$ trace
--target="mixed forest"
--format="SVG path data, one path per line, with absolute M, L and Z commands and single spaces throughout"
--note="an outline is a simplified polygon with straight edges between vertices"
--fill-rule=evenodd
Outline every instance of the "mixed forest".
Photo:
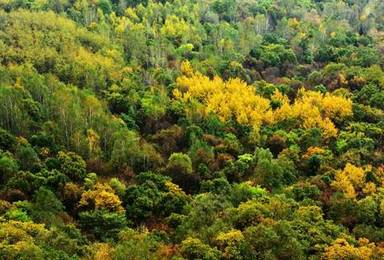
M 380 0 L 86 0 L 0 0 L 0 259 L 119 259 L 123 260 L 182 259 L 256 259 L 384 259 L 384 2 Z

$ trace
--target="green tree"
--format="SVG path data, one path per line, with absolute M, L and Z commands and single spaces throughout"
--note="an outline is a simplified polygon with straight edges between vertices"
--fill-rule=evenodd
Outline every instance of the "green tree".
M 60 151 L 57 157 L 59 161 L 60 165 L 60 171 L 66 175 L 72 180 L 76 181 L 80 181 L 84 179 L 86 175 L 86 164 L 84 160 L 80 156 L 75 153 L 71 152 L 66 152 Z
M 205 244 L 201 241 L 198 239 L 189 237 L 181 242 L 181 249 L 180 249 L 182 256 L 188 259 L 194 259 L 211 260 L 220 258 L 220 251 L 215 248 L 211 248 L 210 246 Z
M 185 154 L 181 153 L 173 153 L 169 158 L 165 170 L 166 174 L 172 178 L 173 182 L 179 185 L 185 190 L 189 192 L 193 191 L 196 187 L 199 177 L 195 174 L 194 174 L 192 166 L 192 162 L 189 156 Z

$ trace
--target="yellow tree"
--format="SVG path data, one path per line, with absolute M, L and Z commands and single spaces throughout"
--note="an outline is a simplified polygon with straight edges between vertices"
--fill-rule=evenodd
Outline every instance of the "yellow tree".
M 270 109 L 269 100 L 262 97 L 256 94 L 255 89 L 239 79 L 232 79 L 226 82 L 219 77 L 214 77 L 212 80 L 198 72 L 194 72 L 191 66 L 188 62 L 183 62 L 182 67 L 183 75 L 177 79 L 177 87 L 174 91 L 174 97 L 187 103 L 199 102 L 204 105 L 199 107 L 204 116 L 211 112 L 217 114 L 222 121 L 233 119 L 242 124 L 250 125 L 258 129 L 263 122 L 265 113 Z
M 351 245 L 346 239 L 342 238 L 337 238 L 333 244 L 326 248 L 322 258 L 323 259 L 339 260 L 344 259 L 359 259 L 363 260 L 374 259 L 382 259 L 384 255 L 384 251 L 382 247 L 377 247 L 374 243 L 370 243 L 368 239 L 362 238 L 358 240 L 358 246 Z
M 227 81 L 223 81 L 220 77 L 215 76 L 212 80 L 200 73 L 193 70 L 191 66 L 188 62 L 183 62 L 181 68 L 183 75 L 177 79 L 177 87 L 173 93 L 175 98 L 189 105 L 189 114 L 192 108 L 196 111 L 204 116 L 211 112 L 217 114 L 222 121 L 233 119 L 240 124 L 253 126 L 256 131 L 263 123 L 274 124 L 283 121 L 293 121 L 298 123 L 294 127 L 313 128 L 319 128 L 323 130 L 324 137 L 328 138 L 336 136 L 338 132 L 333 121 L 340 121 L 352 115 L 352 101 L 345 97 L 334 94 L 323 94 L 319 92 L 305 90 L 304 88 L 300 89 L 296 98 L 293 103 L 285 96 L 276 90 L 271 100 L 278 102 L 281 105 L 275 110 L 271 109 L 269 100 L 256 94 L 255 88 L 238 79 L 231 79 Z
M 275 123 L 286 120 L 293 119 L 297 120 L 299 122 L 299 126 L 305 128 L 319 128 L 323 130 L 323 134 L 325 138 L 333 137 L 337 135 L 337 130 L 332 120 L 341 120 L 351 115 L 352 115 L 352 101 L 344 97 L 328 93 L 324 94 L 320 93 L 321 92 L 308 91 L 303 88 L 299 90 L 298 95 L 293 104 L 290 104 L 290 100 L 277 91 L 272 98 L 280 102 L 280 107 L 274 111 L 270 119 L 270 123 Z
M 372 182 L 365 182 L 366 174 L 371 171 L 371 166 L 366 166 L 365 168 L 361 168 L 353 165 L 348 162 L 344 169 L 337 172 L 335 176 L 335 180 L 331 184 L 332 187 L 339 191 L 343 192 L 346 197 L 350 199 L 355 199 L 360 194 L 370 194 L 376 190 L 376 185 Z
M 0 223 L 0 257 L 6 259 L 40 259 L 44 258 L 44 253 L 43 249 L 38 245 L 44 244 L 48 240 L 50 233 L 43 224 L 37 224 L 30 222 L 26 222 L 16 221 L 10 220 L 12 221 L 4 222 Z
M 121 204 L 122 204 L 118 196 L 115 194 L 113 189 L 107 184 L 96 183 L 94 190 L 85 191 L 82 195 L 79 204 L 80 207 L 86 207 L 84 208 L 94 207 L 95 210 L 101 209 L 105 209 L 113 212 L 117 212 L 121 213 L 124 212 L 124 209 Z

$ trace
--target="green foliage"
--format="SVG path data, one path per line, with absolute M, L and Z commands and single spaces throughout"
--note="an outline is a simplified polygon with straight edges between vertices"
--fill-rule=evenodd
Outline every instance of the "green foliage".
M 16 149 L 16 153 L 15 153 L 20 163 L 20 169 L 23 170 L 28 170 L 34 172 L 38 171 L 40 167 L 41 163 L 39 158 L 35 150 L 29 145 L 19 145 Z
M 91 33 L 77 25 L 72 21 L 59 16 L 51 12 L 38 12 L 16 11 L 9 13 L 2 12 L 3 17 L 0 27 L 5 33 L 0 39 L 5 45 L 7 51 L 3 52 L 0 58 L 7 63 L 30 63 L 41 73 L 52 72 L 65 82 L 98 90 L 104 89 L 106 81 L 113 80 L 112 73 L 114 69 L 121 67 L 121 61 L 118 56 L 113 53 L 117 51 L 110 44 L 106 38 L 101 35 Z M 12 25 L 8 27 L 8 21 L 12 21 Z M 52 32 L 48 34 L 41 34 L 45 31 Z M 17 40 L 18 44 L 14 44 Z M 30 40 L 33 39 L 34 43 Z
M 0 165 L 1 179 L 3 179 L 3 180 L 10 177 L 15 173 L 16 173 L 19 168 L 18 162 L 14 159 L 10 153 L 9 153 L 4 152 L 0 154 Z
M 216 259 L 220 258 L 220 253 L 221 252 L 216 249 L 210 247 L 210 246 L 203 243 L 198 239 L 192 238 L 188 238 L 181 242 L 181 252 L 182 256 L 188 259 L 201 259 L 205 260 Z
M 61 221 L 59 215 L 64 212 L 64 207 L 52 191 L 44 187 L 40 187 L 36 193 L 34 199 L 34 205 L 31 210 L 31 215 L 34 220 L 39 223 L 52 224 L 60 224 Z
M 126 129 L 122 129 L 113 135 L 115 140 L 113 147 L 111 157 L 111 161 L 113 166 L 118 169 L 122 169 L 125 167 L 130 167 L 136 170 L 141 171 L 149 170 L 158 166 L 162 163 L 162 159 L 157 152 L 154 147 L 149 144 L 143 144 L 140 142 L 140 138 L 137 133 Z
M 17 208 L 13 208 L 6 212 L 7 213 L 3 216 L 8 220 L 12 220 L 24 222 L 31 221 L 31 219 L 26 212 L 21 209 Z
M 109 182 L 109 184 L 119 196 L 119 197 L 123 197 L 125 193 L 126 187 L 127 186 L 118 179 L 116 178 L 111 178 Z
M 85 161 L 78 155 L 72 152 L 64 152 L 60 151 L 58 154 L 58 160 L 60 164 L 60 170 L 67 176 L 71 179 L 77 181 L 82 180 L 85 178 L 86 174 L 86 168 L 85 170 L 86 165 Z
M 255 154 L 256 160 L 256 166 L 254 170 L 255 180 L 260 184 L 270 189 L 279 188 L 283 185 L 292 183 L 296 177 L 296 170 L 293 163 L 287 158 L 282 158 L 274 159 L 272 154 L 269 150 L 261 149 L 257 149 Z
M 115 252 L 115 259 L 126 259 L 127 257 L 130 259 L 147 259 L 156 258 L 156 252 L 162 245 L 162 243 L 158 241 L 158 239 L 155 234 L 147 231 L 141 232 L 131 229 L 123 229 L 119 234 L 119 242 L 116 247 Z
M 244 235 L 246 244 L 250 245 L 246 248 L 250 251 L 247 251 L 247 255 L 257 259 L 289 258 L 294 259 L 304 259 L 304 254 L 302 246 L 298 240 L 296 236 L 289 223 L 285 222 L 280 222 L 270 227 L 262 224 L 252 227 L 247 228 Z M 282 245 L 281 241 L 285 241 Z
M 138 183 L 127 188 L 124 195 L 124 202 L 126 209 L 128 219 L 138 223 L 155 216 L 167 217 L 172 213 L 180 213 L 187 202 L 188 199 L 184 192 L 176 185 L 170 182 L 168 178 L 152 172 L 145 172 L 137 176 Z
M 363 1 L 273 0 L 244 1 L 236 0 L 192 1 L 101 0 L 95 1 L 72 0 L 0 0 L 0 259 L 384 259 L 384 161 L 383 157 L 384 133 L 384 6 L 380 0 Z
M 124 214 L 119 213 L 115 212 L 110 212 L 103 210 L 95 210 L 93 211 L 86 211 L 79 213 L 79 222 L 82 228 L 89 231 L 93 235 L 98 239 L 105 240 L 111 238 L 115 238 L 120 230 L 126 226 L 127 221 Z
M 187 154 L 179 153 L 174 153 L 168 158 L 168 162 L 165 170 L 166 174 L 172 178 L 173 182 L 181 186 L 185 191 L 191 191 L 196 188 L 197 182 L 199 176 L 195 175 L 193 171 L 191 158 Z
M 4 129 L 0 129 L 0 149 L 5 150 L 11 150 L 16 144 L 16 139 L 14 136 Z

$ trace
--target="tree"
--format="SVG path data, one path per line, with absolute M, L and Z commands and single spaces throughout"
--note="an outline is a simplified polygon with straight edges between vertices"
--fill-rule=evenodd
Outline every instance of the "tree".
M 59 215 L 64 212 L 64 207 L 52 191 L 44 187 L 40 187 L 35 196 L 34 201 L 34 205 L 32 209 L 32 216 L 35 221 L 39 223 L 45 223 L 49 225 L 60 224 L 61 222 Z
M 27 108 L 24 101 L 23 101 L 26 94 L 21 86 L 16 87 L 6 86 L 0 86 L 0 112 L 1 118 L 0 123 L 0 127 L 9 131 L 15 134 L 26 134 L 28 130 L 27 130 L 31 125 L 31 119 L 27 112 Z
M 100 91 L 106 87 L 106 83 L 115 79 L 113 72 L 122 68 L 122 60 L 118 52 L 103 34 L 92 33 L 84 28 L 77 26 L 75 22 L 67 18 L 59 16 L 53 12 L 29 12 L 26 10 L 20 10 L 9 13 L 3 13 L 4 18 L 0 24 L 0 28 L 5 32 L 10 41 L 6 40 L 6 36 L 0 37 L 1 41 L 7 45 L 6 52 L 2 52 L 1 59 L 5 59 L 9 63 L 28 63 L 33 65 L 39 73 L 44 73 L 51 72 L 64 82 Z M 44 36 L 40 32 L 46 30 L 51 30 L 55 32 Z M 89 12 L 84 18 L 90 19 L 93 15 Z M 78 8 L 82 9 L 84 7 L 78 2 Z M 6 25 L 9 21 L 13 21 L 11 26 Z M 109 46 L 107 52 L 102 51 L 107 49 L 102 46 Z M 34 39 L 34 44 L 31 44 L 31 39 Z M 20 43 L 15 44 L 16 40 Z
M 205 105 L 203 113 L 208 114 L 211 112 L 216 113 L 223 122 L 233 118 L 240 124 L 248 124 L 257 128 L 260 126 L 263 119 L 263 114 L 266 113 L 269 108 L 269 101 L 257 95 L 256 94 L 253 88 L 247 85 L 239 79 L 233 79 L 225 82 L 217 76 L 212 80 L 198 72 L 193 71 L 190 64 L 185 61 L 182 65 L 182 70 L 185 74 L 177 79 L 177 89 L 175 89 L 173 93 L 176 99 L 180 99 L 184 102 L 192 102 L 200 101 Z
M 246 245 L 244 254 L 251 256 L 256 259 L 279 258 L 306 259 L 303 251 L 303 247 L 297 239 L 297 234 L 292 229 L 289 223 L 281 221 L 271 226 L 269 226 L 262 224 L 250 227 L 245 230 L 244 235 Z M 284 239 L 285 243 L 283 245 L 279 242 Z
M 357 218 L 359 222 L 364 224 L 371 225 L 375 225 L 376 221 L 377 221 L 378 209 L 378 205 L 374 198 L 371 196 L 367 196 L 367 197 L 362 199 L 357 202 Z
M 6 153 L 2 152 L 4 153 L 0 153 L 0 170 L 1 176 L 0 174 L 0 179 L 4 181 L 9 178 L 18 171 L 19 167 L 18 163 L 17 162 L 13 157 L 12 154 L 5 152 Z
M 124 205 L 126 209 L 128 219 L 138 224 L 148 219 L 159 217 L 167 217 L 172 213 L 181 213 L 188 200 L 187 195 L 182 191 L 180 187 L 170 181 L 169 178 L 157 173 L 149 172 L 145 172 L 136 176 L 137 184 L 128 187 L 125 192 L 124 199 Z
M 241 258 L 241 252 L 243 245 L 244 241 L 244 237 L 241 231 L 237 230 L 229 230 L 231 231 L 220 233 L 216 238 L 216 242 L 223 253 L 223 258 L 226 259 L 232 259 Z
M 105 184 L 97 183 L 92 190 L 85 191 L 82 195 L 79 203 L 79 207 L 88 210 L 99 210 L 104 209 L 113 212 L 124 213 L 124 209 L 121 204 L 122 203 L 117 195 L 115 194 L 113 189 L 109 185 Z
M 351 245 L 346 239 L 342 238 L 337 238 L 333 244 L 326 248 L 325 252 L 323 256 L 328 259 L 337 259 L 356 258 L 365 259 L 380 258 L 383 256 L 383 252 L 381 248 L 377 248 L 375 244 L 369 242 L 369 240 L 363 238 L 358 241 L 358 246 Z
M 26 258 L 35 259 L 41 258 L 44 256 L 43 249 L 38 246 L 35 242 L 33 238 L 34 237 L 38 238 L 41 237 L 44 239 L 48 232 L 43 225 L 31 223 L 26 222 L 26 223 L 15 221 L 10 221 L 7 223 L 1 223 L 1 228 L 0 235 L 1 239 L 0 248 L 0 256 L 3 258 L 21 258 L 28 259 Z
M 197 183 L 199 177 L 193 173 L 192 162 L 189 156 L 185 154 L 181 153 L 173 153 L 169 158 L 165 171 L 167 175 L 171 177 L 174 182 L 179 185 L 185 190 L 189 192 L 193 191 L 196 187 Z
M 236 228 L 243 229 L 250 226 L 254 226 L 258 224 L 263 218 L 267 218 L 271 216 L 273 216 L 272 215 L 267 205 L 264 204 L 255 200 L 250 200 L 240 204 L 236 209 L 236 210 L 232 212 L 233 216 L 232 217 L 232 221 L 234 224 Z
M 85 178 L 86 174 L 86 164 L 84 160 L 79 155 L 75 154 L 77 153 L 60 151 L 57 157 L 59 161 L 60 165 L 60 171 L 66 175 L 72 180 L 77 181 L 81 181 Z
M 83 238 L 78 232 L 75 236 L 76 230 L 72 227 L 72 236 L 65 233 L 65 231 L 60 232 L 45 228 L 44 224 L 38 224 L 31 222 L 23 222 L 11 220 L 5 223 L 0 223 L 0 257 L 6 259 L 40 259 L 44 258 L 53 259 L 57 258 L 62 259 L 69 259 L 71 256 L 71 252 L 81 251 L 82 250 L 80 245 Z M 63 229 L 66 230 L 71 230 L 70 226 Z M 79 246 L 74 246 L 75 240 Z
M 20 169 L 23 170 L 28 170 L 33 172 L 37 172 L 41 166 L 40 158 L 38 156 L 35 150 L 28 144 L 24 145 L 25 144 L 20 144 L 16 149 L 16 155 L 20 163 Z
M 0 129 L 0 149 L 5 150 L 11 150 L 16 144 L 16 138 L 6 130 L 4 129 Z
M 125 214 L 125 210 L 122 206 L 122 203 L 119 198 L 114 192 L 114 190 L 108 185 L 99 183 L 91 190 L 85 191 L 81 196 L 78 206 L 82 211 L 79 214 L 79 222 L 82 228 L 92 234 L 98 239 L 105 240 L 109 238 L 116 238 L 118 232 L 127 225 Z
M 331 184 L 335 189 L 343 192 L 346 198 L 352 199 L 356 199 L 359 195 L 366 194 L 370 194 L 376 190 L 376 185 L 372 182 L 366 182 L 366 177 L 367 173 L 371 171 L 371 165 L 364 168 L 357 167 L 351 164 L 347 163 L 347 164 L 343 170 L 339 170 L 336 174 L 335 179 Z
M 220 251 L 205 244 L 198 239 L 189 237 L 181 242 L 181 249 L 180 249 L 182 256 L 188 259 L 194 259 L 211 260 L 220 258 Z
M 352 115 L 352 101 L 344 97 L 326 93 L 325 95 L 318 92 L 308 91 L 301 89 L 298 94 L 298 98 L 296 98 L 294 104 L 289 104 L 289 100 L 280 93 L 275 91 L 275 99 L 280 100 L 281 104 L 279 108 L 272 114 L 272 123 L 282 122 L 290 122 L 293 120 L 298 120 L 299 125 L 307 129 L 312 128 L 319 128 L 323 130 L 323 137 L 328 138 L 336 136 L 337 130 L 332 120 L 338 122 Z
M 85 211 L 79 213 L 79 224 L 81 225 L 82 229 L 86 231 L 91 233 L 96 239 L 100 239 L 105 241 L 112 238 L 116 238 L 117 234 L 125 227 L 127 223 L 125 215 L 120 213 L 115 212 L 111 212 L 101 209 L 102 210 Z
M 272 153 L 267 149 L 257 148 L 255 155 L 256 165 L 254 169 L 254 178 L 258 184 L 262 185 L 269 189 L 278 188 L 285 184 L 291 183 L 296 177 L 296 170 L 293 163 L 287 158 L 282 157 L 274 160 Z
M 161 241 L 156 241 L 156 237 L 148 231 L 138 232 L 134 230 L 130 229 L 125 229 L 120 232 L 119 235 L 120 240 L 115 249 L 115 259 L 121 260 L 129 258 L 130 259 L 153 259 L 158 257 L 157 252 L 156 252 L 162 245 Z
M 115 169 L 120 170 L 126 167 L 130 167 L 138 172 L 142 171 L 149 170 L 157 166 L 161 165 L 162 161 L 162 157 L 158 154 L 155 148 L 150 144 L 141 142 L 141 138 L 136 132 L 123 128 L 114 133 L 114 142 L 111 157 L 111 162 Z

